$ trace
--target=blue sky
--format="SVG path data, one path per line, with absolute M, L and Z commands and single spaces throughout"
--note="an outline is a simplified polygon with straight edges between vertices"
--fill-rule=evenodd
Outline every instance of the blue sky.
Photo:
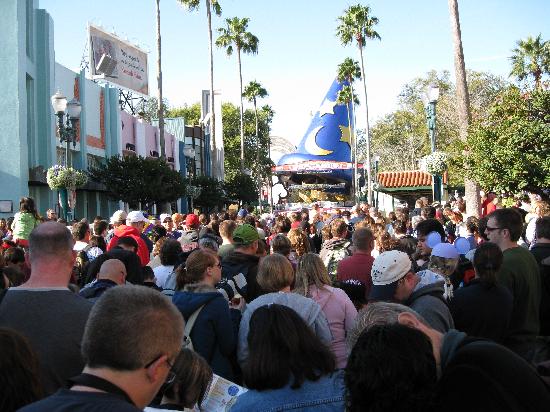
M 306 130 L 312 113 L 316 111 L 335 75 L 337 65 L 347 57 L 359 58 L 356 46 L 343 47 L 334 35 L 338 17 L 347 6 L 356 2 L 333 0 L 219 0 L 223 10 L 222 17 L 213 17 L 213 29 L 223 25 L 226 17 L 250 17 L 249 30 L 259 38 L 259 54 L 252 56 L 243 56 L 243 83 L 256 79 L 268 90 L 270 96 L 261 103 L 271 104 L 276 113 L 272 129 L 272 135 L 282 136 L 297 144 Z M 365 52 L 370 124 L 395 108 L 398 94 L 405 83 L 432 70 L 449 70 L 454 77 L 453 49 L 447 0 L 373 0 L 367 3 L 381 23 L 376 27 L 383 41 L 368 41 Z M 459 5 L 465 60 L 468 69 L 487 71 L 507 77 L 509 70 L 509 57 L 518 39 L 542 33 L 544 39 L 550 39 L 550 0 L 461 0 Z M 156 20 L 154 0 L 100 0 L 88 1 L 40 0 L 39 5 L 47 10 L 54 20 L 56 61 L 72 69 L 78 69 L 85 47 L 87 22 L 99 24 L 149 51 L 150 89 L 156 94 Z M 208 59 L 206 17 L 203 0 L 199 12 L 188 12 L 174 0 L 161 0 L 161 11 L 164 93 L 172 106 L 200 101 L 200 90 L 208 88 Z M 226 57 L 224 50 L 217 49 L 214 54 L 215 74 L 215 88 L 222 90 L 222 100 L 238 103 L 238 78 L 236 57 Z M 358 127 L 364 123 L 363 110 L 358 108 Z

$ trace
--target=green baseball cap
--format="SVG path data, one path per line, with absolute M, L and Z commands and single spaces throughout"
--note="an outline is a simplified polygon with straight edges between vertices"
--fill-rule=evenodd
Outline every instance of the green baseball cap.
M 233 240 L 235 245 L 247 245 L 259 239 L 258 231 L 254 227 L 249 224 L 244 224 L 237 227 L 233 234 Z

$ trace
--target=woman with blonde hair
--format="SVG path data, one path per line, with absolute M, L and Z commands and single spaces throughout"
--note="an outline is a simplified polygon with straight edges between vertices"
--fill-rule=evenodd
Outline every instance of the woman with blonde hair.
M 346 336 L 353 326 L 354 321 L 357 315 L 357 310 L 345 292 L 341 289 L 332 287 L 328 272 L 324 264 L 319 255 L 312 253 L 306 253 L 299 260 L 296 273 L 296 280 L 294 292 L 310 298 L 319 304 L 329 323 L 330 330 L 332 334 L 331 349 L 336 358 L 338 368 L 345 368 L 347 361 Z
M 291 244 L 291 252 L 289 256 L 290 260 L 296 263 L 301 256 L 311 251 L 311 245 L 308 236 L 300 229 L 291 229 L 288 234 L 288 238 Z

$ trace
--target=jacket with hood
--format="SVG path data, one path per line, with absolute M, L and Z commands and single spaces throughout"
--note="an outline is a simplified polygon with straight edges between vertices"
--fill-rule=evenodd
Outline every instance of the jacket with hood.
M 125 225 L 121 225 L 114 229 L 114 234 L 112 238 L 107 247 L 107 252 L 114 248 L 118 244 L 118 240 L 122 237 L 128 236 L 132 238 L 137 241 L 138 247 L 137 254 L 140 259 L 142 267 L 149 263 L 150 257 L 148 249 L 146 244 L 141 237 L 139 231 L 134 227 Z
M 419 313 L 428 323 L 433 328 L 443 333 L 454 327 L 454 322 L 449 308 L 444 297 L 444 280 L 438 280 L 432 283 L 425 282 L 421 281 L 405 303 L 409 307 Z M 427 270 L 424 272 L 432 272 Z
M 232 299 L 235 294 L 240 294 L 248 304 L 261 295 L 262 291 L 257 282 L 257 273 L 259 260 L 258 256 L 235 251 L 222 259 L 222 281 L 217 287 L 226 295 L 228 299 Z
M 469 410 L 488 411 L 546 411 L 550 402 L 550 393 L 534 368 L 526 361 L 508 349 L 494 342 L 482 339 L 468 337 L 465 333 L 452 329 L 443 335 L 440 351 L 440 377 L 436 391 L 436 403 L 440 410 L 452 411 L 465 411 Z
M 242 317 L 240 324 L 238 338 L 238 351 L 237 349 L 238 360 L 241 365 L 245 362 L 248 356 L 248 337 L 250 320 L 255 310 L 262 306 L 273 304 L 277 304 L 289 307 L 295 311 L 308 324 L 319 339 L 330 346 L 332 339 L 331 333 L 327 319 L 320 306 L 314 300 L 292 292 L 287 293 L 279 292 L 265 294 L 259 297 L 247 305 Z
M 237 328 L 241 313 L 237 310 L 230 310 L 227 300 L 216 289 L 206 285 L 197 284 L 193 285 L 187 285 L 183 291 L 176 291 L 171 300 L 180 311 L 186 321 L 199 308 L 204 305 L 196 320 L 190 335 L 194 350 L 204 358 L 211 367 L 214 373 L 230 380 L 234 380 L 233 372 L 230 359 L 235 353 L 237 338 Z
M 199 233 L 197 229 L 192 229 L 182 233 L 178 240 L 182 246 L 182 252 L 189 252 L 199 247 Z
M 311 285 L 308 293 L 313 300 L 320 306 L 327 319 L 332 336 L 331 349 L 336 358 L 337 368 L 341 369 L 346 367 L 347 359 L 346 334 L 353 326 L 357 314 L 357 310 L 347 295 L 342 289 L 336 288 L 326 285 L 320 289 L 313 285 Z
M 346 257 L 351 255 L 351 251 L 350 249 L 351 243 L 348 239 L 340 238 L 333 238 L 324 242 L 319 255 L 323 261 L 333 282 L 337 280 L 337 271 L 338 263 Z

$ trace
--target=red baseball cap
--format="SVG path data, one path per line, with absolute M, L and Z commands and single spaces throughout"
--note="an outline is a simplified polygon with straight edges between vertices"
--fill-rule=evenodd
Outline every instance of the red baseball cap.
M 193 227 L 194 228 L 199 226 L 199 217 L 195 214 L 188 214 L 186 217 L 185 221 L 185 225 L 189 227 Z

